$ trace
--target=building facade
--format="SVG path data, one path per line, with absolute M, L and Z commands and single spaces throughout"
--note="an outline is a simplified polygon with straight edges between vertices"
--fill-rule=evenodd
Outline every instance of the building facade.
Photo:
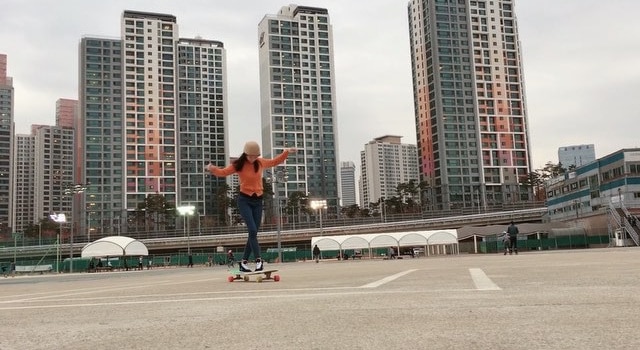
M 398 196 L 397 187 L 399 184 L 408 183 L 413 180 L 417 185 L 419 178 L 417 156 L 417 147 L 414 145 L 401 143 L 401 136 L 386 135 L 374 139 L 365 145 L 364 149 L 361 153 L 361 208 L 370 208 L 369 204 L 393 197 Z M 419 201 L 419 197 L 413 200 Z
M 189 39 L 181 38 L 177 45 L 177 74 L 179 135 L 179 169 L 180 178 L 178 203 L 194 205 L 199 215 L 211 218 L 213 225 L 227 224 L 226 207 L 220 205 L 221 201 L 215 198 L 226 191 L 226 179 L 209 175 L 202 170 L 209 161 L 223 167 L 228 156 L 228 142 L 226 62 L 226 53 L 222 42 L 200 39 Z
M 514 6 L 515 1 L 446 1 L 411 0 L 408 9 L 416 131 L 421 181 L 426 181 L 432 189 L 435 203 L 439 209 L 472 207 L 479 200 L 485 205 L 512 203 L 531 198 L 530 190 L 525 186 L 520 186 L 531 170 L 529 135 L 519 36 Z
M 584 145 L 563 146 L 558 149 L 558 155 L 559 163 L 562 167 L 566 169 L 573 168 L 585 165 L 596 160 L 595 147 L 593 144 L 582 144 Z
M 20 135 L 16 135 L 15 158 L 15 194 L 14 207 L 15 217 L 14 232 L 23 232 L 28 227 L 39 222 L 42 217 L 36 214 L 34 197 L 36 197 L 35 166 L 35 135 Z
M 73 198 L 64 192 L 74 181 L 74 129 L 69 127 L 51 126 L 41 126 L 36 129 L 34 137 L 34 148 L 35 154 L 34 159 L 35 193 L 34 197 L 35 219 L 48 218 L 50 214 L 63 213 L 68 216 L 73 210 Z
M 14 136 L 15 132 L 14 121 L 14 91 L 12 78 L 7 75 L 7 56 L 4 54 L 0 54 L 0 235 L 9 235 L 15 231 L 13 228 L 15 224 L 15 211 L 13 207 L 15 200 L 15 195 L 14 191 L 15 187 L 14 160 Z
M 612 203 L 615 207 L 621 202 L 628 208 L 640 209 L 640 148 L 620 150 L 570 171 L 559 177 L 550 180 L 544 185 L 547 193 L 547 204 L 550 220 L 558 220 L 577 219 L 583 216 L 605 211 Z
M 82 230 L 96 234 L 105 234 L 114 235 L 120 233 L 126 208 L 124 192 L 125 186 L 125 155 L 123 145 L 125 138 L 123 115 L 125 107 L 123 101 L 123 62 L 122 41 L 118 39 L 85 37 L 80 40 L 79 51 L 79 112 L 75 121 L 76 143 L 78 150 L 76 157 L 76 177 L 73 182 L 87 184 L 86 194 L 77 197 L 76 208 L 82 212 L 82 220 L 77 217 L 71 219 L 77 221 Z M 143 128 L 145 122 L 141 120 L 138 124 L 127 120 L 131 127 L 138 125 Z M 133 104 L 136 100 L 131 96 L 125 97 Z
M 86 218 L 86 229 L 100 235 L 128 233 L 151 230 L 157 231 L 175 229 L 179 218 L 172 218 L 170 213 L 153 215 L 143 210 L 159 195 L 163 198 L 163 207 L 168 209 L 187 204 L 196 206 L 197 227 L 203 217 L 227 217 L 213 199 L 215 191 L 226 181 L 207 176 L 202 170 L 208 162 L 224 162 L 228 154 L 226 95 L 226 54 L 222 42 L 200 39 L 179 38 L 177 19 L 174 15 L 132 11 L 124 11 L 121 20 L 121 38 L 84 37 L 80 44 L 79 111 L 76 126 L 80 151 L 77 183 L 87 184 L 85 194 L 77 198 Z
M 356 197 L 356 193 L 355 170 L 356 168 L 354 163 L 350 161 L 340 161 L 341 195 L 341 207 L 348 207 L 357 204 Z
M 282 7 L 277 15 L 266 15 L 259 24 L 259 53 L 262 131 L 262 148 L 265 157 L 273 157 L 289 147 L 296 147 L 299 152 L 290 155 L 285 165 L 280 168 L 288 174 L 287 186 L 279 186 L 279 198 L 287 198 L 292 192 L 303 192 L 313 199 L 325 199 L 327 203 L 327 216 L 336 218 L 339 208 L 339 193 L 337 123 L 332 27 L 327 9 L 303 6 L 291 5 Z

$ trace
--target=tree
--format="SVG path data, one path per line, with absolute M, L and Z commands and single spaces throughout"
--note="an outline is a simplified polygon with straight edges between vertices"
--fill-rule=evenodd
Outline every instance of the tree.
M 151 228 L 156 231 L 159 231 L 162 226 L 162 229 L 166 229 L 168 223 L 174 222 L 177 214 L 174 203 L 168 202 L 163 194 L 151 194 L 146 197 L 144 202 L 139 204 L 135 214 L 136 223 L 136 227 L 139 227 L 140 221 L 144 220 L 144 229 L 149 231 L 148 223 L 151 222 Z

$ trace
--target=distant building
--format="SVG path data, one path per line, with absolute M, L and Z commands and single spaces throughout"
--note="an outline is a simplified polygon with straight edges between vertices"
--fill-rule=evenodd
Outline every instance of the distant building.
M 68 99 L 61 99 L 56 100 L 56 121 L 55 125 L 63 127 L 74 127 L 74 121 L 78 113 L 78 100 Z
M 279 190 L 279 197 L 288 197 L 291 192 L 308 193 L 310 198 L 327 200 L 329 218 L 338 214 L 339 189 L 336 98 L 336 93 L 332 27 L 328 9 L 306 6 L 288 5 L 282 7 L 276 15 L 268 14 L 258 24 L 258 38 L 262 132 L 262 151 L 264 157 L 271 158 L 279 154 L 286 148 L 295 147 L 299 150 L 287 158 L 286 165 L 281 165 L 288 173 L 287 187 Z
M 15 146 L 16 160 L 14 168 L 15 172 L 15 199 L 14 203 L 15 221 L 13 228 L 14 232 L 22 232 L 30 225 L 38 223 L 42 217 L 39 212 L 36 216 L 34 199 L 36 195 L 35 178 L 35 137 L 33 133 L 32 135 L 16 135 L 16 144 Z
M 79 152 L 76 182 L 91 183 L 85 197 L 87 201 L 76 206 L 86 210 L 87 220 L 74 220 L 79 227 L 85 223 L 98 234 L 116 234 L 139 229 L 133 224 L 137 208 L 144 205 L 148 196 L 161 195 L 169 203 L 176 206 L 187 204 L 195 205 L 198 216 L 207 216 L 217 225 L 227 215 L 213 196 L 226 181 L 201 171 L 206 163 L 224 166 L 228 158 L 226 52 L 222 42 L 200 38 L 180 38 L 176 16 L 168 14 L 128 11 L 121 13 L 121 38 L 83 37 L 80 43 L 79 58 L 79 117 L 75 123 Z M 172 227 L 172 222 L 156 222 L 156 229 Z
M 355 164 L 350 161 L 344 161 L 340 162 L 341 190 L 341 207 L 348 207 L 356 204 L 356 195 L 355 172 Z
M 360 199 L 362 208 L 369 208 L 369 203 L 374 203 L 383 198 L 390 198 L 398 195 L 396 190 L 399 183 L 407 183 L 412 180 L 419 184 L 417 153 L 416 145 L 401 143 L 401 136 L 386 135 L 381 137 L 376 138 L 365 145 L 364 151 L 361 151 L 361 175 L 360 188 L 361 194 Z M 415 201 L 419 201 L 419 198 L 414 198 Z
M 595 161 L 596 157 L 595 150 L 595 146 L 592 144 L 587 144 L 583 145 L 577 145 L 560 147 L 558 150 L 558 156 L 559 162 L 563 168 L 568 169 L 573 166 L 574 167 L 579 167 L 587 164 L 591 162 Z
M 521 44 L 513 1 L 445 1 L 411 0 L 408 5 L 409 34 L 411 54 L 416 133 L 421 180 L 433 187 L 435 203 L 438 209 L 469 208 L 477 206 L 478 191 L 483 205 L 496 205 L 528 200 L 531 196 L 530 189 L 519 184 L 526 179 L 531 170 L 531 160 L 523 68 L 521 57 Z
M 622 202 L 629 208 L 640 208 L 640 148 L 620 150 L 570 171 L 559 177 L 550 180 L 544 185 L 547 193 L 547 205 L 551 221 L 576 218 L 605 209 L 611 204 Z
M 15 217 L 15 211 L 13 207 L 15 199 L 14 163 L 15 153 L 13 148 L 14 142 L 14 90 L 12 78 L 7 76 L 7 56 L 0 53 L 0 155 L 0 195 L 0 234 L 9 234 L 14 225 Z

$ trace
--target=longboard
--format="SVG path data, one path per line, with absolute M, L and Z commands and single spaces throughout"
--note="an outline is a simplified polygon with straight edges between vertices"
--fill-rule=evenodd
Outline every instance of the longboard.
M 236 280 L 243 280 L 246 282 L 250 281 L 250 276 L 256 276 L 256 281 L 261 282 L 264 280 L 272 280 L 276 282 L 280 281 L 280 275 L 272 273 L 279 271 L 276 269 L 272 269 L 260 271 L 252 272 L 242 272 L 237 269 L 233 270 L 229 270 L 230 276 L 228 276 L 228 281 L 232 282 Z

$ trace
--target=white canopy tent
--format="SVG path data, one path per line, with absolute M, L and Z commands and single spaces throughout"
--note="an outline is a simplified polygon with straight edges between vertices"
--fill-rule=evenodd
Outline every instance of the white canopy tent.
M 88 257 L 104 257 L 109 256 L 113 257 L 120 256 L 148 256 L 148 248 L 141 242 L 132 238 L 124 236 L 108 236 L 90 243 L 83 247 L 81 255 L 83 258 Z
M 402 232 L 350 235 L 322 236 L 312 237 L 311 242 L 313 248 L 316 244 L 321 251 L 334 250 L 342 251 L 348 249 L 368 249 L 371 258 L 371 248 L 396 247 L 399 252 L 401 247 L 424 247 L 426 255 L 435 254 L 442 252 L 446 254 L 448 246 L 451 253 L 459 254 L 457 229 L 444 229 L 442 230 L 414 231 Z

